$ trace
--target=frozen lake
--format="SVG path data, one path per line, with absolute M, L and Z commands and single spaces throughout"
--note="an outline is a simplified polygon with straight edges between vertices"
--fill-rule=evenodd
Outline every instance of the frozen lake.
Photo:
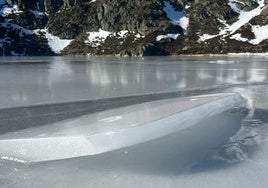
M 214 57 L 156 57 L 134 58 L 107 58 L 63 57 L 0 57 L 0 134 L 22 130 L 31 127 L 38 127 L 67 119 L 144 102 L 148 102 L 158 100 L 224 93 L 238 93 L 247 100 L 247 108 L 236 108 L 225 114 L 210 118 L 201 122 L 200 125 L 169 137 L 142 144 L 141 148 L 137 146 L 125 148 L 91 157 L 87 156 L 61 160 L 33 163 L 24 163 L 7 160 L 2 154 L 0 161 L 0 179 L 1 187 L 186 187 L 265 187 L 268 183 L 267 177 L 268 171 L 268 57 Z M 242 122 L 238 121 L 233 115 L 242 116 Z M 191 114 L 194 119 L 196 114 Z

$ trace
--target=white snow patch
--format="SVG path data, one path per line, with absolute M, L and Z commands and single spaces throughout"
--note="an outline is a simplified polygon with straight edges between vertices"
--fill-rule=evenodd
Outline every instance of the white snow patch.
M 59 53 L 66 47 L 70 44 L 72 40 L 66 39 L 60 39 L 59 37 L 55 36 L 51 35 L 53 34 L 48 33 L 47 29 L 42 29 L 44 30 L 40 30 L 34 31 L 37 33 L 39 31 L 44 32 L 46 39 L 47 37 L 48 43 L 48 44 L 52 50 L 53 51 L 56 53 Z
M 85 41 L 86 44 L 89 44 L 93 47 L 97 47 L 101 45 L 101 43 L 103 43 L 109 35 L 113 34 L 112 33 L 108 31 L 105 31 L 101 29 L 100 28 L 98 32 L 87 32 L 88 36 L 88 40 Z
M 179 25 L 183 28 L 184 32 L 188 31 L 187 30 L 187 28 L 189 24 L 189 18 L 185 16 L 181 18 L 180 21 Z
M 200 40 L 203 41 L 219 36 L 226 36 L 231 35 L 239 29 L 244 25 L 248 23 L 251 19 L 261 14 L 262 11 L 265 6 L 264 0 L 257 0 L 257 3 L 260 5 L 254 9 L 250 11 L 243 11 L 237 8 L 235 4 L 236 3 L 243 3 L 239 1 L 230 0 L 229 2 L 229 6 L 235 11 L 240 14 L 237 21 L 229 26 L 226 22 L 222 21 L 223 24 L 225 24 L 225 28 L 224 28 L 216 35 L 209 35 L 212 37 L 203 37 L 206 36 L 210 36 L 206 34 L 205 34 L 202 36 L 200 36 Z
M 141 38 L 145 38 L 145 36 L 144 36 L 139 33 L 138 32 L 135 36 L 135 38 L 139 38 L 137 39 Z
M 186 4 L 185 9 L 189 9 L 190 7 L 191 6 L 187 5 Z
M 164 1 L 164 7 L 163 9 L 165 13 L 166 13 L 168 18 L 170 19 L 172 24 L 175 25 L 180 25 L 183 29 L 185 33 L 187 30 L 187 28 L 189 24 L 189 19 L 186 15 L 186 14 L 184 10 L 180 11 L 176 11 L 172 5 L 171 5 L 169 1 Z
M 258 1 L 259 5 L 258 7 L 248 12 L 244 11 L 239 11 L 240 14 L 237 22 L 234 23 L 228 27 L 226 29 L 225 33 L 228 32 L 232 34 L 233 33 L 239 29 L 241 27 L 247 23 L 253 18 L 259 15 L 260 15 L 261 12 L 263 7 L 265 6 L 264 1 L 265 0 L 260 0 Z
M 200 36 L 199 37 L 199 41 L 204 41 L 217 37 L 217 35 L 204 34 Z
M 231 36 L 230 39 L 233 39 L 238 41 L 247 42 L 249 41 L 249 39 L 242 37 L 240 33 L 238 33 L 236 34 Z
M 88 36 L 88 39 L 84 42 L 87 44 L 91 45 L 93 47 L 97 47 L 99 46 L 110 36 L 118 37 L 120 39 L 124 39 L 128 36 L 132 34 L 135 36 L 135 40 L 140 38 L 144 38 L 146 36 L 144 36 L 139 33 L 131 32 L 127 30 L 123 30 L 116 32 L 111 32 L 100 29 L 96 32 L 87 32 Z
M 255 35 L 255 39 L 254 39 L 249 42 L 255 45 L 257 45 L 258 44 L 264 40 L 268 39 L 268 25 L 264 26 L 260 26 L 256 25 L 258 26 L 252 26 L 252 31 Z
M 91 0 L 90 3 L 96 2 L 96 0 Z
M 120 31 L 114 34 L 115 35 L 117 35 L 121 38 L 125 38 L 127 36 L 128 32 L 128 30 L 124 30 Z
M 24 11 L 20 11 L 17 5 L 12 6 L 14 7 L 10 7 L 4 6 L 4 9 L 3 7 L 0 13 L 3 17 L 4 17 L 11 14 L 18 14 L 23 12 Z
M 240 9 L 236 6 L 236 3 L 239 3 L 244 5 L 245 4 L 241 2 L 236 0 L 230 0 L 228 3 L 228 4 L 232 9 L 234 11 L 238 13 L 239 11 L 240 13 Z
M 184 34 L 185 32 L 186 34 L 189 23 L 189 19 L 186 15 L 185 10 L 180 11 L 176 11 L 174 7 L 171 5 L 169 1 L 164 1 L 164 6 L 163 10 L 167 15 L 167 16 L 170 20 L 171 24 L 175 25 L 179 25 L 183 30 Z M 173 34 L 169 33 L 168 34 L 162 35 L 160 35 L 156 37 L 156 41 L 160 41 L 164 39 L 168 39 L 171 38 L 175 40 L 180 35 L 177 33 Z
M 175 40 L 175 38 L 176 40 L 179 35 L 180 34 L 178 34 L 168 34 L 164 35 L 160 35 L 156 37 L 156 41 L 161 41 L 162 39 L 166 39 L 171 38 Z
M 230 37 L 230 39 L 234 39 L 238 41 L 248 42 L 254 45 L 258 45 L 260 43 L 264 40 L 268 39 L 268 25 L 264 26 L 254 25 L 252 27 L 252 31 L 254 34 L 255 35 L 255 39 L 250 40 L 246 38 L 241 37 L 241 34 L 236 34 Z
M 36 18 L 37 17 L 38 18 L 44 15 L 44 12 L 42 12 L 35 10 L 30 10 L 30 12 L 34 14 Z

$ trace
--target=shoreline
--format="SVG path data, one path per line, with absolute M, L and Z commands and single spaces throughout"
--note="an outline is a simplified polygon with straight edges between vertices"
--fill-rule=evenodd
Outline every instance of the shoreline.
M 92 57 L 101 58 L 123 58 L 121 59 L 128 58 L 137 58 L 156 57 L 229 57 L 248 57 L 252 56 L 259 57 L 268 57 L 268 52 L 262 53 L 252 53 L 247 52 L 243 53 L 236 53 L 218 54 L 182 54 L 174 55 L 176 54 L 171 55 L 161 56 L 119 56 L 115 54 L 115 55 L 75 55 L 59 55 L 61 54 L 50 56 L 0 56 L 0 58 L 11 57 L 17 58 L 24 57 L 37 57 L 35 58 L 42 57 L 67 57 L 88 58 Z
M 192 56 L 199 57 L 197 56 L 204 57 L 216 57 L 221 56 L 225 57 L 230 56 L 238 56 L 236 57 L 245 56 L 255 56 L 264 57 L 268 57 L 268 52 L 262 53 L 249 53 L 245 52 L 247 53 L 235 53 L 219 54 L 189 54 L 173 55 L 170 56 Z

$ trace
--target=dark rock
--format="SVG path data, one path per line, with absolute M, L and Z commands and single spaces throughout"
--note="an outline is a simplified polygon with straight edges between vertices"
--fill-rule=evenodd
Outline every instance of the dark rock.
M 168 0 L 176 11 L 185 11 L 189 19 L 189 25 L 186 32 L 181 26 L 171 24 L 167 14 L 163 11 L 164 5 L 164 0 L 153 0 L 149 1 L 139 0 L 98 0 L 93 2 L 90 0 L 5 0 L 10 7 L 17 4 L 21 12 L 16 12 L 6 15 L 0 15 L 0 54 L 5 55 L 19 54 L 30 55 L 56 55 L 51 50 L 43 33 L 37 34 L 32 30 L 47 28 L 48 32 L 63 39 L 74 39 L 61 53 L 61 55 L 77 54 L 82 55 L 90 54 L 97 55 L 114 55 L 129 56 L 187 54 L 216 53 L 241 52 L 267 52 L 267 40 L 262 41 L 260 44 L 256 45 L 231 39 L 229 34 L 217 36 L 226 24 L 231 24 L 237 21 L 239 14 L 232 9 L 229 4 L 229 0 Z M 252 26 L 257 25 L 263 26 L 268 24 L 268 8 L 265 8 L 260 15 L 255 17 L 239 29 L 234 34 L 239 34 L 244 38 L 250 40 L 256 37 L 252 30 Z M 88 39 L 88 32 L 96 32 L 100 29 L 108 31 L 112 34 L 96 46 L 84 42 Z M 244 0 L 242 4 L 236 1 L 236 6 L 243 11 L 249 11 L 259 6 L 256 0 Z M 157 35 L 180 34 L 176 40 L 168 37 L 160 41 L 156 41 Z M 200 41 L 200 36 L 204 34 L 216 35 L 215 37 L 204 41 Z M 124 30 L 129 31 L 128 35 L 122 38 L 115 33 Z M 35 15 L 33 11 L 39 11 L 40 15 Z M 24 29 L 28 34 L 22 33 Z M 143 37 L 136 37 L 137 34 Z M 265 1 L 267 7 L 268 0 Z

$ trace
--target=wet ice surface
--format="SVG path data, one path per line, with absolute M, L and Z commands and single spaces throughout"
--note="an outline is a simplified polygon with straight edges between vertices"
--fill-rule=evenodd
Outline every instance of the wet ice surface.
M 267 156 L 268 152 L 267 136 L 268 132 L 268 98 L 267 75 L 268 71 L 267 58 L 208 57 L 124 59 L 108 59 L 102 58 L 87 60 L 83 58 L 60 58 L 34 58 L 28 59 L 0 58 L 0 103 L 1 127 L 5 127 L 9 123 L 13 125 L 12 130 L 21 129 L 29 124 L 35 126 L 72 117 L 94 112 L 94 109 L 101 111 L 106 109 L 112 109 L 129 104 L 175 97 L 229 92 L 238 92 L 248 100 L 248 110 L 242 109 L 234 109 L 229 112 L 204 121 L 190 129 L 150 142 L 134 147 L 125 148 L 97 156 L 27 164 L 9 161 L 4 158 L 0 162 L 0 181 L 2 187 L 149 187 L 263 187 L 267 184 L 268 166 Z M 91 109 L 76 101 L 82 101 L 93 106 Z M 234 117 L 241 114 L 244 118 L 241 123 Z M 12 131 L 7 128 L 1 128 L 2 132 Z M 122 97 L 130 95 L 134 98 Z M 113 100 L 109 97 L 118 97 Z M 100 99 L 93 102 L 92 99 Z
M 27 106 L 37 104 L 68 102 L 83 100 L 106 98 L 122 96 L 137 95 L 176 91 L 214 89 L 228 85 L 250 84 L 267 82 L 267 70 L 265 69 L 267 58 L 219 58 L 215 57 L 210 59 L 202 58 L 169 58 L 167 59 L 162 57 L 141 59 L 95 58 L 90 59 L 86 58 L 50 57 L 46 57 L 42 58 L 34 57 L 30 59 L 26 58 L 2 58 L 0 60 L 0 94 L 1 98 L 0 103 L 0 107 L 10 107 Z

